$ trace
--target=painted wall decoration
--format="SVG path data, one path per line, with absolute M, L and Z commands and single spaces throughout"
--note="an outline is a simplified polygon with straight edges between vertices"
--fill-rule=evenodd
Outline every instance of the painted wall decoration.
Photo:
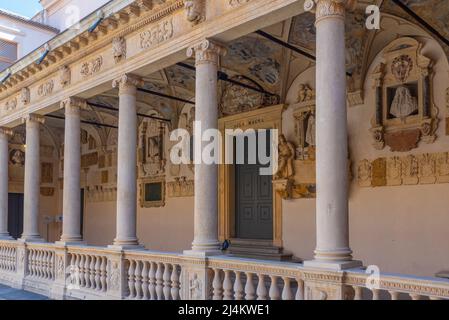
M 433 102 L 432 70 L 432 61 L 421 53 L 422 44 L 411 37 L 396 39 L 383 50 L 383 61 L 375 69 L 373 73 L 375 96 L 374 116 L 372 122 L 371 132 L 373 137 L 375 148 L 381 150 L 387 145 L 394 152 L 406 152 L 418 147 L 419 142 L 431 143 L 435 142 L 438 123 L 437 115 L 439 111 Z

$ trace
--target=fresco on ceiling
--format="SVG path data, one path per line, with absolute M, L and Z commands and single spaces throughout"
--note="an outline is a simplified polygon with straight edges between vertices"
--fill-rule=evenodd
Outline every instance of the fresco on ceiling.
M 316 47 L 316 36 L 315 19 L 315 15 L 312 13 L 304 13 L 293 18 L 292 25 L 290 30 L 289 41 L 291 44 L 299 46 L 314 51 Z
M 228 53 L 223 60 L 223 67 L 235 72 L 255 79 L 270 87 L 274 87 L 278 85 L 280 81 L 280 70 L 281 66 L 280 62 L 282 53 L 282 48 L 278 45 L 271 43 L 270 42 L 257 37 L 246 36 L 232 42 L 228 47 Z
M 165 69 L 166 74 L 169 82 L 169 84 L 183 88 L 192 92 L 196 91 L 195 90 L 195 71 L 191 70 L 175 65 L 174 65 Z
M 432 25 L 436 29 L 443 35 L 447 37 L 449 36 L 449 2 L 446 0 L 403 0 L 404 5 L 405 4 L 428 23 Z M 381 10 L 398 15 L 405 18 L 410 21 L 410 17 L 400 8 L 391 1 L 385 1 Z

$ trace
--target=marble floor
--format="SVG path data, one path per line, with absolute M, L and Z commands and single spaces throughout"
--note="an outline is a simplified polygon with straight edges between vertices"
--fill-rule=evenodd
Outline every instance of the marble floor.
M 21 290 L 16 289 L 6 286 L 0 284 L 0 300 L 48 300 L 48 298 L 44 296 L 37 294 Z

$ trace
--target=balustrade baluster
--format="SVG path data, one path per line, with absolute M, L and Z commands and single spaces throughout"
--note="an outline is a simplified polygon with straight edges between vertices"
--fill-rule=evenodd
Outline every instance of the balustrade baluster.
M 89 275 L 90 288 L 94 290 L 96 289 L 95 276 L 95 264 L 96 256 L 90 254 Z
M 171 298 L 171 265 L 167 263 L 164 264 L 163 283 L 164 286 L 163 291 L 165 300 L 170 300 Z
M 142 277 L 142 295 L 144 300 L 148 300 L 149 298 L 149 271 L 148 262 L 144 261 L 143 260 Z
M 84 268 L 85 256 L 82 254 L 80 254 L 80 258 L 78 266 L 79 270 L 79 286 L 81 287 L 85 287 L 85 285 Z
M 99 256 L 95 257 L 95 264 L 94 268 L 95 274 L 94 280 L 95 284 L 95 288 L 97 291 L 101 291 L 101 282 L 100 280 L 101 276 L 101 272 L 100 268 L 101 264 L 101 257 L 97 257 Z
M 104 292 L 108 291 L 107 290 L 107 280 L 106 282 L 107 276 L 107 259 L 106 257 L 102 257 L 101 260 L 100 272 L 100 276 L 101 290 Z
M 287 277 L 283 277 L 284 286 L 282 292 L 282 300 L 293 300 L 293 296 L 291 286 L 291 279 Z
M 157 300 L 163 300 L 163 264 L 161 263 L 157 263 L 156 280 L 156 290 Z
M 233 286 L 231 278 L 231 271 L 229 270 L 224 270 L 224 274 L 223 289 L 224 289 L 223 300 L 232 300 L 233 298 L 233 290 L 232 292 Z
M 247 272 L 246 275 L 245 294 L 245 300 L 255 300 L 256 298 L 256 293 L 253 281 L 253 274 L 249 272 Z
M 399 300 L 399 297 L 400 293 L 395 291 L 389 291 L 389 293 L 392 301 L 393 300 Z
M 265 281 L 265 275 L 261 274 L 258 274 L 258 278 L 257 295 L 257 300 L 267 300 L 267 291 Z
M 304 281 L 302 279 L 298 278 L 297 279 L 297 289 L 295 297 L 295 300 L 304 300 Z
M 180 287 L 179 276 L 177 265 L 173 265 L 173 267 L 171 275 L 171 284 L 172 282 L 171 292 L 172 300 L 179 300 L 179 291 Z
M 221 274 L 220 276 L 221 270 L 219 269 L 213 269 L 214 273 L 214 277 L 212 285 L 213 285 L 213 300 L 222 300 L 223 298 L 223 291 L 222 287 Z
M 280 293 L 277 282 L 278 278 L 277 276 L 270 276 L 271 282 L 269 293 L 269 296 L 271 300 L 279 300 L 280 298 Z
M 91 288 L 90 275 L 90 262 L 91 258 L 90 255 L 85 255 L 84 273 L 85 282 L 86 284 L 86 288 Z
M 134 283 L 136 295 L 136 299 L 142 299 L 142 276 L 141 272 L 142 272 L 141 264 L 142 262 L 138 260 L 136 260 L 136 262 L 134 274 L 134 279 L 135 283 Z
M 241 278 L 241 272 L 239 271 L 235 271 L 235 275 L 234 288 L 234 299 L 237 300 L 242 300 L 244 296 L 244 291 Z
M 128 279 L 129 297 L 132 299 L 134 299 L 136 295 L 134 283 L 135 282 L 134 279 L 135 261 L 131 260 L 129 262 L 128 275 Z
M 149 281 L 149 286 L 148 286 L 151 300 L 155 300 L 157 299 L 156 290 L 156 269 L 157 267 L 155 263 L 151 262 L 150 262 Z

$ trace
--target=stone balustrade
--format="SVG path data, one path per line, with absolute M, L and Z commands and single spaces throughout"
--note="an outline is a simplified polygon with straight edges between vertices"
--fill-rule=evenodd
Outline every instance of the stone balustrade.
M 0 245 L 0 283 L 46 295 L 55 299 L 117 299 L 140 300 L 183 300 L 195 298 L 192 290 L 199 288 L 204 291 L 206 298 L 216 300 L 291 300 L 336 299 L 325 288 L 340 286 L 345 288 L 343 298 L 350 300 L 428 300 L 449 299 L 449 280 L 443 279 L 391 274 L 371 274 L 362 269 L 352 269 L 340 272 L 307 267 L 297 263 L 267 261 L 226 256 L 212 256 L 204 259 L 181 254 L 156 252 L 145 250 L 117 250 L 112 248 L 84 246 L 63 246 L 59 244 L 39 243 L 27 243 L 20 241 L 1 240 Z M 197 276 L 192 277 L 192 269 L 197 270 L 203 268 L 209 280 L 196 287 Z

